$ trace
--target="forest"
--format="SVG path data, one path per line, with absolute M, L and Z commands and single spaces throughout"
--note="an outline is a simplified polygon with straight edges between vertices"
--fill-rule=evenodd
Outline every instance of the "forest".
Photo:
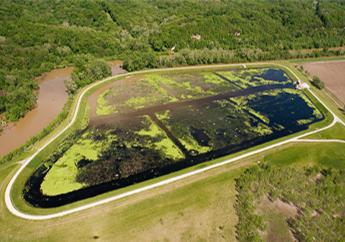
M 165 66 L 165 67 L 190 64 L 220 63 L 288 58 L 310 57 L 322 55 L 343 55 L 343 51 L 333 49 L 345 45 L 345 2 L 340 0 L 263 0 L 259 1 L 253 0 L 242 1 L 238 0 L 220 1 L 210 0 L 206 1 L 196 0 L 179 1 L 175 0 L 134 0 L 126 1 L 104 0 L 74 1 L 70 0 L 58 1 L 51 0 L 23 1 L 0 0 L 0 120 L 15 121 L 35 106 L 37 85 L 35 77 L 54 68 L 70 65 L 78 65 L 80 59 L 86 56 L 93 61 L 78 69 L 82 74 L 75 74 L 76 83 L 69 83 L 73 93 L 78 87 L 89 83 L 93 79 L 81 80 L 86 73 L 94 73 L 96 78 L 110 72 L 98 61 L 119 59 L 124 60 L 124 66 L 128 71 Z M 301 51 L 309 48 L 310 52 Z M 104 71 L 102 75 L 98 75 L 100 71 Z

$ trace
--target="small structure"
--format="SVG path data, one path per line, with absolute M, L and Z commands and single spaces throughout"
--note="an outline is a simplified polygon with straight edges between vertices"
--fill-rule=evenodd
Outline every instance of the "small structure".
M 1 36 L 0 34 L 0 43 L 5 43 L 6 41 L 6 37 L 5 36 Z
M 63 27 L 69 27 L 70 25 L 68 21 L 63 21 L 63 24 L 62 22 Z
M 172 55 L 173 55 L 176 47 L 176 45 L 175 45 L 170 49 L 169 54 Z
M 199 40 L 197 41 L 201 40 L 201 35 L 197 34 L 193 34 L 191 37 L 191 39 L 195 40 Z
M 7 122 L 5 121 L 3 116 L 1 114 L 0 116 L 0 132 L 4 129 L 7 124 Z
M 301 80 L 297 80 L 296 87 L 296 88 L 300 90 L 303 89 L 308 89 L 309 87 L 309 85 Z
M 236 37 L 240 37 L 241 33 L 237 31 L 237 32 L 234 33 L 235 38 Z

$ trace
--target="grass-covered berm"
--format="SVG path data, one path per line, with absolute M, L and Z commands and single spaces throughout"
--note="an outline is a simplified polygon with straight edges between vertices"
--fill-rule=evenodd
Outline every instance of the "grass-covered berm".
M 304 93 L 295 89 L 293 84 L 284 71 L 272 68 L 255 69 L 215 70 L 214 71 L 150 74 L 112 83 L 110 88 L 100 93 L 98 97 L 87 128 L 65 140 L 60 147 L 35 173 L 27 183 L 24 197 L 35 206 L 49 207 L 61 205 L 159 176 L 239 151 L 308 128 L 310 124 L 322 119 L 322 115 Z

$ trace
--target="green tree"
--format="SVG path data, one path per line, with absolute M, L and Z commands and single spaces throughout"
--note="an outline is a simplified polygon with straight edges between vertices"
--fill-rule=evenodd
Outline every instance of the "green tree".
M 106 77 L 111 75 L 111 69 L 110 67 L 105 61 L 101 60 L 93 60 L 89 61 L 87 60 L 84 62 L 80 62 L 75 69 L 72 74 L 72 83 L 68 82 L 67 83 L 68 92 L 73 93 L 79 88 L 81 88 L 97 80 L 100 80 Z
M 19 119 L 20 118 L 24 115 L 26 111 L 32 109 L 34 106 L 36 101 L 36 97 L 32 95 L 31 89 L 23 87 L 19 87 L 14 91 L 9 92 L 6 96 L 7 101 L 5 104 L 6 113 L 5 114 L 6 118 L 10 121 L 14 121 Z
M 319 77 L 313 77 L 312 82 L 312 84 L 316 87 L 321 90 L 323 89 L 325 85 L 324 84 Z

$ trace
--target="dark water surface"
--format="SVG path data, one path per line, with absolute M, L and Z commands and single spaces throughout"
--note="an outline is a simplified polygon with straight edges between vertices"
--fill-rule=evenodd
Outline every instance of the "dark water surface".
M 280 69 L 269 69 L 265 71 L 262 74 L 258 74 L 254 75 L 254 79 L 256 77 L 262 78 L 266 80 L 271 80 L 275 81 L 284 82 L 289 80 L 284 71 Z

